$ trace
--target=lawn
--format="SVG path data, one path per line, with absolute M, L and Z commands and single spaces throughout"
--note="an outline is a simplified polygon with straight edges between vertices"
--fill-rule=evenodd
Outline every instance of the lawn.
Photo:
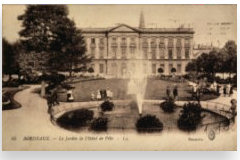
M 125 79 L 106 79 L 104 80 L 98 80 L 86 81 L 75 83 L 72 85 L 76 88 L 73 90 L 75 101 L 87 101 L 91 100 L 91 95 L 92 91 L 96 96 L 97 90 L 105 89 L 110 89 L 113 93 L 114 98 L 112 99 L 128 99 L 130 95 L 127 95 L 127 88 L 129 80 Z M 191 92 L 190 94 L 191 88 L 186 84 L 188 83 L 176 83 L 162 80 L 154 79 L 148 79 L 147 82 L 146 90 L 145 95 L 145 99 L 164 99 L 166 96 L 166 88 L 168 85 L 172 91 L 174 84 L 177 84 L 179 93 L 179 100 L 189 100 L 190 97 L 191 99 Z

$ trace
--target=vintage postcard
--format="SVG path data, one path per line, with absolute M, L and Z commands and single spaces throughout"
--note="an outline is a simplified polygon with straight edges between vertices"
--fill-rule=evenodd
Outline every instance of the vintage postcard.
M 237 8 L 237 4 L 219 5 L 215 4 L 201 5 L 192 4 L 180 5 L 73 5 L 33 5 L 3 5 L 2 10 L 3 17 L 2 26 L 2 116 L 2 146 L 4 151 L 20 150 L 25 151 L 37 150 L 44 151 L 52 150 L 81 151 L 111 150 L 126 151 L 138 150 L 143 151 L 175 151 L 206 150 L 210 151 L 237 150 Z

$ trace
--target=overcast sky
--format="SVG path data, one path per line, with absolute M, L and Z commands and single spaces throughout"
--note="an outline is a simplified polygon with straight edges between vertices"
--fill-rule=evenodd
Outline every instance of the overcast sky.
M 196 33 L 195 32 L 194 38 L 195 44 L 208 44 L 212 43 L 217 46 L 221 46 L 228 40 L 237 40 L 237 32 L 236 5 L 194 5 L 68 5 L 69 11 L 69 17 L 74 20 L 78 27 L 109 27 L 113 26 L 117 23 L 124 23 L 136 27 L 139 25 L 140 12 L 143 11 L 145 20 L 145 25 L 152 28 L 157 27 L 161 28 L 176 27 L 182 24 L 186 27 L 193 27 Z M 18 33 L 21 28 L 21 22 L 17 20 L 17 16 L 24 13 L 26 6 L 24 5 L 3 5 L 3 37 L 12 42 L 16 41 L 19 38 Z

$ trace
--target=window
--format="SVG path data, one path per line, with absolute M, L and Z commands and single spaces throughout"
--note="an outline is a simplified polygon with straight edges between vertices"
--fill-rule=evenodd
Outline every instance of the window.
M 168 47 L 173 47 L 173 38 L 169 38 L 168 43 Z
M 147 53 L 148 55 L 148 48 L 143 48 L 143 58 L 146 59 L 148 58 Z
M 169 50 L 168 48 L 168 57 L 169 59 L 173 59 L 173 55 L 171 47 Z
M 165 48 L 161 48 L 159 49 L 160 55 L 160 59 L 164 59 L 165 58 L 164 49 Z
M 99 73 L 104 73 L 104 64 L 100 64 L 99 67 Z
M 156 74 L 156 64 L 152 64 L 152 74 Z
M 130 52 L 132 57 L 135 57 L 135 47 L 131 46 L 130 48 Z
M 152 48 L 152 53 L 151 51 L 152 55 L 152 59 L 156 59 L 156 49 L 154 48 Z
M 179 47 L 177 47 L 177 59 L 181 59 L 181 48 Z
M 162 36 L 160 39 L 159 48 L 164 48 L 165 46 L 164 42 L 164 38 Z
M 111 71 L 112 75 L 117 75 L 118 71 L 117 73 L 117 64 L 116 63 L 112 63 L 111 65 L 111 69 L 112 73 Z
M 122 58 L 126 58 L 126 47 L 122 47 L 121 49 L 122 53 Z
M 185 47 L 190 47 L 190 41 L 188 37 L 186 40 L 185 38 Z
M 102 48 L 98 48 L 100 49 L 99 54 L 99 58 L 103 58 L 104 56 L 104 48 L 100 47 Z
M 152 48 L 156 48 L 157 47 L 156 43 L 156 39 L 154 38 L 152 38 L 151 42 L 151 46 Z
M 163 70 L 163 73 L 165 69 L 165 65 L 164 64 L 160 64 L 160 68 L 164 69 Z
M 104 38 L 100 38 L 99 42 L 100 40 L 100 44 L 104 44 Z
M 146 38 L 145 37 L 142 41 L 142 47 L 144 48 L 148 48 L 148 43 Z
M 181 47 L 181 40 L 182 39 L 178 38 L 176 44 L 177 47 Z
M 92 47 L 91 50 L 91 55 L 94 59 L 95 57 L 95 48 Z
M 169 72 L 171 75 L 171 71 L 173 67 L 173 64 L 169 64 Z
M 189 52 L 190 52 L 189 48 L 185 48 L 185 59 L 189 59 L 190 57 Z
M 115 58 L 117 57 L 117 47 L 112 47 L 112 57 Z
M 94 44 L 95 44 L 95 38 L 91 38 L 91 43 Z
M 181 65 L 182 64 L 177 64 L 177 73 L 181 73 L 181 67 L 182 69 Z

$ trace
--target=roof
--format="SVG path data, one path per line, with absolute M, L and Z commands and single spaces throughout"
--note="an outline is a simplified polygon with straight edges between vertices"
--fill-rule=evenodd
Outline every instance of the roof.
M 120 24 L 118 25 L 113 27 L 103 28 L 81 28 L 82 32 L 85 33 L 101 33 L 118 32 L 130 32 L 147 33 L 185 33 L 194 34 L 194 32 L 193 28 L 144 28 L 132 27 L 128 25 L 124 24 Z M 121 27 L 124 27 L 129 29 L 128 31 L 124 30 L 122 31 L 120 30 L 116 30 Z

